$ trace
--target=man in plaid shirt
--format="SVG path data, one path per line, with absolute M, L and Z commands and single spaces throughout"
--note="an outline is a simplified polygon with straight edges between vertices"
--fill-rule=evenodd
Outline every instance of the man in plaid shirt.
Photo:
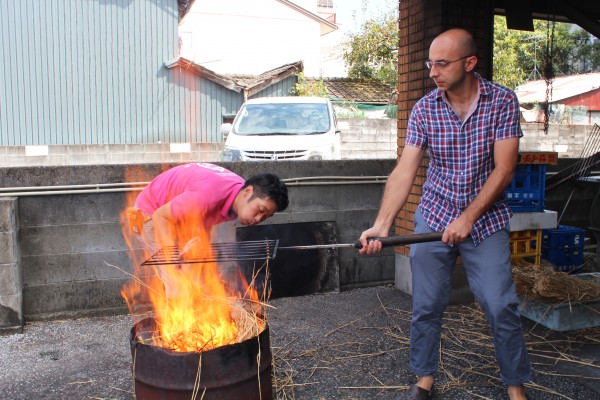
M 378 215 L 373 226 L 361 234 L 362 254 L 381 252 L 381 242 L 367 238 L 388 236 L 396 216 L 407 200 L 423 154 L 427 150 L 430 161 L 420 203 L 414 217 L 415 233 L 443 232 L 442 242 L 412 244 L 410 254 L 412 274 L 413 308 L 410 342 L 410 366 L 419 381 L 403 394 L 402 399 L 432 399 L 434 376 L 438 367 L 442 315 L 449 299 L 451 278 L 457 255 L 461 256 L 471 289 L 485 313 L 492 331 L 501 380 L 507 385 L 509 398 L 513 400 L 527 399 L 523 384 L 530 380 L 531 372 L 518 309 L 519 302 L 512 277 L 509 244 L 509 219 L 513 213 L 502 199 L 503 191 L 511 182 L 517 163 L 519 139 L 522 135 L 518 101 L 513 91 L 484 79 L 474 71 L 477 62 L 475 41 L 470 33 L 462 29 L 451 29 L 437 36 L 430 46 L 429 58 L 425 63 L 437 88 L 419 100 L 413 109 L 408 122 L 406 142 L 398 164 L 388 179 Z

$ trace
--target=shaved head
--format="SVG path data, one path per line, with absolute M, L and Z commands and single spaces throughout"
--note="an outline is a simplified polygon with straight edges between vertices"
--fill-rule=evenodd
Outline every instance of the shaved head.
M 477 46 L 473 37 L 466 29 L 453 28 L 446 31 L 437 36 L 432 43 L 430 49 L 434 46 L 442 46 L 456 53 L 458 57 L 469 56 L 475 56 L 477 53 Z

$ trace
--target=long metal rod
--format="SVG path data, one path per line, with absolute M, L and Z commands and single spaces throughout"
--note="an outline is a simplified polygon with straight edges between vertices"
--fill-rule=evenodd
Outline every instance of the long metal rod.
M 319 249 L 342 248 L 356 248 L 355 244 L 351 243 L 345 243 L 343 244 L 336 244 L 314 245 L 291 246 L 289 246 L 280 247 L 277 249 L 282 250 L 302 250 Z
M 377 240 L 381 242 L 383 247 L 403 245 L 436 241 L 440 241 L 442 239 L 443 233 L 437 232 L 433 232 L 429 233 L 412 234 L 402 235 L 397 235 L 393 236 L 369 239 L 370 240 Z M 278 247 L 279 250 L 297 250 L 316 249 L 339 248 L 348 248 L 350 247 L 358 249 L 362 248 L 362 245 L 358 240 L 353 243 L 330 244 L 320 245 L 290 246 Z

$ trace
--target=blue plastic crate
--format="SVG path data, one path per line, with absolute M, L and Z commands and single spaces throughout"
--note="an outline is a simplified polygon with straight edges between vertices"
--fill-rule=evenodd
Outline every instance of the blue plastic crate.
M 504 197 L 508 204 L 514 212 L 543 212 L 544 208 L 546 164 L 518 164 L 512 181 L 509 187 L 504 190 Z
M 567 272 L 577 268 L 583 264 L 584 254 L 584 247 L 585 231 L 575 227 L 560 225 L 555 229 L 544 229 L 542 232 L 542 248 L 541 254 L 542 258 L 550 262 L 560 271 Z

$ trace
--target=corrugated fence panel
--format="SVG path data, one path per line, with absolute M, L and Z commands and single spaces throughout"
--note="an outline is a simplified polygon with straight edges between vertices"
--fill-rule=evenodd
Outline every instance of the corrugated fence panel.
M 3 43 L 0 47 L 0 54 L 2 61 L 0 64 L 0 143 L 4 143 L 7 145 L 14 145 L 14 138 L 16 129 L 15 124 L 15 119 L 7 117 L 15 115 L 13 81 L 10 78 L 10 74 L 15 44 L 16 43 L 13 39 L 14 31 L 14 19 L 9 17 L 10 10 L 7 1 L 0 1 L 0 43 Z M 11 101 L 7 100 L 11 97 Z
M 181 73 L 165 69 L 164 63 L 177 55 L 177 1 L 123 0 L 0 0 L 0 33 L 2 62 L 0 66 L 0 146 L 52 144 L 105 144 L 128 143 L 180 142 L 207 135 L 196 133 L 201 110 L 200 96 L 193 96 L 199 89 L 185 84 L 185 78 Z
M 229 91 L 225 91 L 212 81 L 201 79 L 202 88 L 201 95 L 203 105 L 201 111 L 205 116 L 206 141 L 211 142 L 222 142 L 222 137 L 220 131 L 220 127 L 223 122 L 223 115 L 228 114 L 235 113 L 239 108 L 243 102 L 243 95 L 241 92 Z
M 2 62 L 0 70 L 0 146 L 151 143 L 166 142 L 222 142 L 220 128 L 225 114 L 235 114 L 243 102 L 243 93 L 227 90 L 213 82 L 178 68 L 167 69 L 163 64 L 178 55 L 177 0 L 22 0 L 18 1 L 0 0 L 0 33 Z M 292 76 L 256 94 L 252 97 L 289 95 L 297 77 Z
M 279 82 L 264 89 L 251 96 L 251 98 L 267 97 L 288 96 L 293 95 L 292 91 L 297 81 L 297 76 L 292 75 Z

